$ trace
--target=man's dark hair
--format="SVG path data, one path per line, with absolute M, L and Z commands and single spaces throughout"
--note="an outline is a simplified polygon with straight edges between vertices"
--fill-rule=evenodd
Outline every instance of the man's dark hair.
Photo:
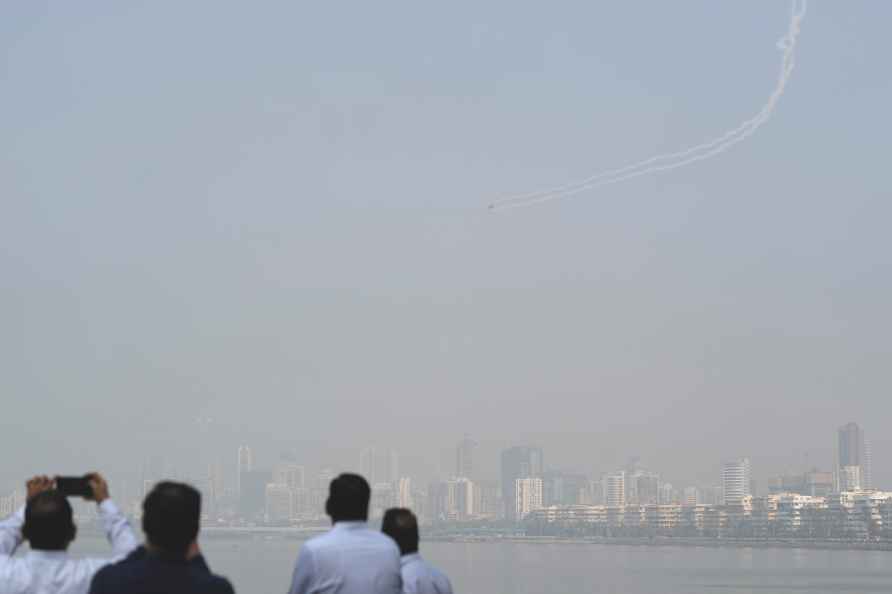
M 366 521 L 368 517 L 368 510 L 371 492 L 368 482 L 361 476 L 356 474 L 343 473 L 330 482 L 329 496 L 326 503 L 326 512 L 334 522 L 343 521 Z
M 157 484 L 145 498 L 143 505 L 143 513 L 142 524 L 148 543 L 162 554 L 178 558 L 185 557 L 190 544 L 198 537 L 201 512 L 201 495 L 194 487 L 181 483 L 165 481 Z
M 74 539 L 76 534 L 76 527 L 73 521 L 73 512 L 66 496 L 54 489 L 39 493 L 27 501 L 25 512 L 25 520 L 22 530 L 24 538 L 28 540 L 33 550 L 64 551 Z
M 419 530 L 416 516 L 409 509 L 403 508 L 393 508 L 387 510 L 384 515 L 382 523 L 382 532 L 388 535 L 396 542 L 400 549 L 401 555 L 405 555 L 417 552 L 419 547 Z

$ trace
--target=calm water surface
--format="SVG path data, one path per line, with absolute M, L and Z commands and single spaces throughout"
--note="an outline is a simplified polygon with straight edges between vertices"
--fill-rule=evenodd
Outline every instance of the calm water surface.
M 892 592 L 892 553 L 879 551 L 829 551 L 823 550 L 660 547 L 580 544 L 525 544 L 490 542 L 486 543 L 423 543 L 422 554 L 449 573 L 457 594 L 569 594 L 602 593 L 645 594 L 685 594 L 714 592 L 723 594 L 828 592 L 845 593 Z M 212 570 L 228 576 L 240 593 L 286 593 L 300 541 L 267 540 L 259 539 L 208 540 L 202 545 Z M 81 538 L 75 551 L 93 553 L 108 551 L 107 546 L 98 538 Z

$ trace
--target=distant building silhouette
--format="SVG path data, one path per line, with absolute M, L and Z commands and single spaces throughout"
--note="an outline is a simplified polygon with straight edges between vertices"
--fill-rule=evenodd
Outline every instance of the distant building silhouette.
M 522 520 L 532 512 L 543 507 L 542 502 L 543 483 L 541 478 L 536 478 L 528 477 L 515 480 L 515 496 L 514 517 L 518 520 Z
M 236 492 L 239 497 L 241 496 L 242 488 L 242 482 L 243 474 L 253 470 L 253 456 L 251 448 L 245 445 L 238 447 L 237 461 Z
M 751 495 L 751 474 L 750 461 L 747 457 L 723 463 L 722 476 L 722 505 L 731 505 L 735 506 L 742 505 L 745 497 Z
M 603 481 L 604 493 L 603 499 L 608 507 L 620 507 L 625 506 L 627 501 L 626 494 L 626 471 L 617 471 L 619 472 L 610 473 L 605 476 Z
M 466 434 L 459 443 L 456 449 L 456 468 L 455 473 L 457 477 L 472 478 L 474 469 L 473 462 L 474 453 L 477 443 Z
M 516 511 L 516 483 L 517 479 L 536 478 L 542 479 L 544 472 L 543 452 L 541 448 L 529 446 L 516 446 L 503 451 L 501 455 L 502 493 L 506 519 L 513 521 L 519 520 Z
M 860 489 L 873 489 L 871 451 L 869 443 L 866 439 L 863 430 L 855 422 L 851 422 L 838 429 L 837 442 L 837 464 L 836 473 L 838 490 L 855 490 L 843 488 L 843 480 L 846 479 L 849 486 L 853 483 L 852 479 L 854 474 L 858 474 L 860 478 L 857 482 Z M 846 467 L 859 467 L 858 471 L 851 469 Z
M 398 481 L 400 477 L 399 468 L 399 456 L 396 451 L 388 449 L 379 449 L 371 447 L 361 450 L 359 461 L 360 474 L 368 481 L 373 488 L 377 485 L 386 483 L 392 485 Z

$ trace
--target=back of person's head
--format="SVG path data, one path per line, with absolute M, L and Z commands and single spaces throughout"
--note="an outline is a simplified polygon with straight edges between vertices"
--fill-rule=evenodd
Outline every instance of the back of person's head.
M 368 510 L 371 492 L 368 482 L 361 476 L 356 474 L 344 473 L 332 480 L 330 484 L 329 496 L 326 503 L 326 512 L 335 522 L 342 521 L 366 521 L 368 517 Z
M 387 510 L 384 515 L 382 523 L 382 532 L 392 538 L 397 544 L 400 550 L 401 555 L 405 555 L 417 552 L 419 547 L 419 530 L 416 516 L 409 509 L 403 508 L 393 508 Z
M 143 514 L 142 523 L 148 544 L 162 554 L 173 557 L 185 557 L 191 543 L 196 540 L 199 530 L 201 510 L 201 495 L 194 487 L 181 483 L 165 481 L 157 484 L 145 498 L 143 505 Z
M 64 551 L 75 538 L 76 534 L 76 527 L 73 520 L 73 514 L 71 506 L 66 497 L 58 491 L 54 489 L 39 493 L 27 501 L 25 512 L 25 520 L 22 530 L 24 538 L 28 540 L 33 550 Z

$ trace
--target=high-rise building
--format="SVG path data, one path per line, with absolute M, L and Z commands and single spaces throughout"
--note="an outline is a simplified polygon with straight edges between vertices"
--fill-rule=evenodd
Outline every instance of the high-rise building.
M 447 521 L 456 519 L 454 511 L 454 494 L 450 492 L 450 487 L 448 483 L 444 481 L 439 481 L 430 484 L 428 488 L 428 517 L 433 523 Z
M 837 442 L 837 466 L 836 470 L 837 480 L 837 489 L 844 490 L 841 484 L 845 467 L 860 467 L 860 486 L 864 489 L 872 489 L 872 465 L 870 444 L 865 437 L 864 433 L 858 424 L 851 422 L 838 429 Z M 849 475 L 854 471 L 848 470 Z
M 412 485 L 411 478 L 403 477 L 398 480 L 398 487 L 397 506 L 403 508 L 413 508 Z
M 639 469 L 632 474 L 627 473 L 625 478 L 626 504 L 649 505 L 660 503 L 660 478 L 658 474 Z
M 385 483 L 392 484 L 398 481 L 400 477 L 399 468 L 399 457 L 396 451 L 387 449 L 379 449 L 371 447 L 361 450 L 360 455 L 360 473 L 372 486 Z
M 266 486 L 271 482 L 272 474 L 270 471 L 264 471 L 250 470 L 241 473 L 241 491 L 239 495 L 239 509 L 241 517 L 247 521 L 255 521 L 265 515 L 266 503 Z
M 304 467 L 292 462 L 281 462 L 274 468 L 273 475 L 273 483 L 285 485 L 292 490 L 305 487 L 305 471 Z
M 477 444 L 466 434 L 459 443 L 456 449 L 456 477 L 472 478 L 473 474 L 473 454 Z
M 277 524 L 286 523 L 291 519 L 294 514 L 293 501 L 293 491 L 285 484 L 270 483 L 266 485 L 265 496 L 265 517 L 268 522 Z
M 378 474 L 376 466 L 377 459 L 376 450 L 373 448 L 367 448 L 362 450 L 361 449 L 359 463 L 360 474 L 371 484 L 375 484 Z
M 338 474 L 330 468 L 324 468 L 320 470 L 315 483 L 315 488 L 323 490 L 327 493 L 331 482 Z
M 238 448 L 237 469 L 236 484 L 237 482 L 237 493 L 240 497 L 242 490 L 242 482 L 243 474 L 253 470 L 253 455 L 250 447 L 243 445 Z
M 455 494 L 455 503 L 457 515 L 459 520 L 467 520 L 473 517 L 475 513 L 474 500 L 475 487 L 474 483 L 467 478 L 462 477 L 450 481 L 454 484 Z
M 541 448 L 528 446 L 516 446 L 502 451 L 501 458 L 502 493 L 504 503 L 506 519 L 511 521 L 520 519 L 516 516 L 516 480 L 526 478 L 542 478 L 544 471 L 543 453 Z
M 585 475 L 568 473 L 557 471 L 545 471 L 543 478 L 543 506 L 560 505 L 573 505 L 584 503 L 586 498 L 585 493 L 588 487 L 589 478 Z
M 543 483 L 541 478 L 528 477 L 516 479 L 514 488 L 515 496 L 514 517 L 518 520 L 523 520 L 530 512 L 542 508 Z
M 502 498 L 500 482 L 496 481 L 481 481 L 475 483 L 475 507 L 474 511 L 476 515 L 485 517 L 488 519 L 496 519 L 500 514 Z
M 863 489 L 863 484 L 862 467 L 858 465 L 842 466 L 839 471 L 839 490 L 844 492 L 849 491 L 858 491 Z
M 604 490 L 603 500 L 608 507 L 620 507 L 626 505 L 626 475 L 625 471 L 619 471 L 613 473 L 607 474 L 604 478 L 602 482 Z
M 723 463 L 722 476 L 722 504 L 727 506 L 730 505 L 737 506 L 742 505 L 745 497 L 751 495 L 751 475 L 750 462 L 747 457 Z
M 682 505 L 689 506 L 695 506 L 700 504 L 701 502 L 699 489 L 694 486 L 684 487 L 683 494 Z
M 369 509 L 369 514 L 371 518 L 381 518 L 387 509 L 394 507 L 398 494 L 395 490 L 393 483 L 381 482 L 372 487 L 370 504 Z
M 400 479 L 399 456 L 397 452 L 393 450 L 389 450 L 385 455 L 384 475 L 381 479 L 391 484 L 395 483 Z
M 832 493 L 834 486 L 833 478 L 834 473 L 824 472 L 814 469 L 803 474 L 787 474 L 768 478 L 767 485 L 769 494 L 792 493 L 820 497 L 824 497 Z
M 668 505 L 677 503 L 678 495 L 676 491 L 671 483 L 660 483 L 658 489 L 657 503 L 661 505 Z

